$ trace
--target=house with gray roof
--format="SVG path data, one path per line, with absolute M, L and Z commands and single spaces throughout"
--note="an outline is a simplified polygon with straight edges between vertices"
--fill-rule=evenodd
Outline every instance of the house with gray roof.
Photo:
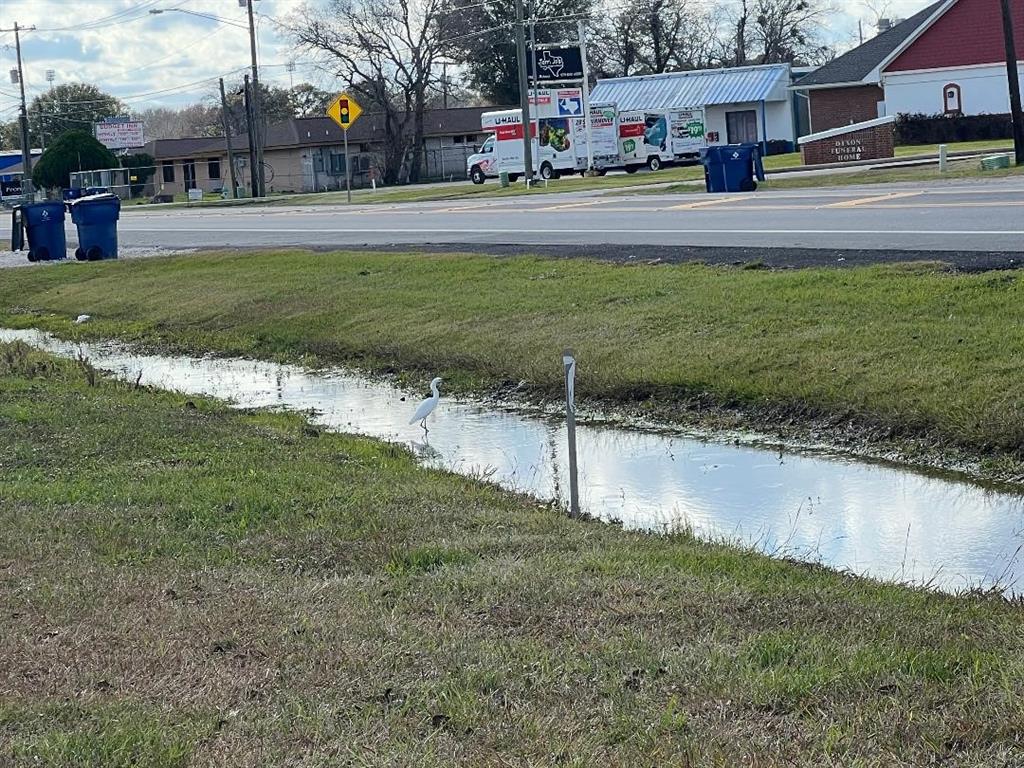
M 326 116 L 285 120 L 268 126 L 263 148 L 268 192 L 311 192 L 343 189 L 345 185 L 344 135 L 341 128 Z M 157 168 L 152 193 L 172 195 L 194 188 L 213 193 L 230 186 L 230 168 L 227 163 L 226 143 L 224 137 L 161 139 L 149 142 L 143 150 L 155 158 Z M 481 127 L 481 114 L 495 107 L 468 107 L 426 111 L 424 122 L 421 180 L 465 179 L 465 160 L 487 138 Z M 348 134 L 353 187 L 369 187 L 379 165 L 385 134 L 382 114 L 366 112 L 350 128 Z M 249 188 L 248 136 L 240 135 L 231 140 L 238 185 Z

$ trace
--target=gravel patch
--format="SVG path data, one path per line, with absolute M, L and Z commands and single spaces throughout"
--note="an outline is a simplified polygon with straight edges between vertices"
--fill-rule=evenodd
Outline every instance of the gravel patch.
M 42 267 L 53 267 L 70 264 L 88 264 L 88 262 L 78 262 L 74 256 L 74 244 L 68 248 L 68 258 L 64 260 L 37 262 L 28 262 L 27 251 L 13 252 L 6 249 L 10 246 L 6 243 L 2 243 L 3 247 L 0 251 L 0 269 L 37 266 Z M 118 246 L 118 259 L 127 260 L 165 256 L 184 255 L 193 253 L 198 249 L 190 248 L 132 247 Z

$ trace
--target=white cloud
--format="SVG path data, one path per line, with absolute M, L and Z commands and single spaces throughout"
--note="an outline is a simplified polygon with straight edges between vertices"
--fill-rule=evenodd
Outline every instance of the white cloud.
M 21 26 L 36 26 L 38 30 L 21 35 L 28 98 L 46 90 L 45 70 L 54 70 L 56 83 L 82 81 L 91 83 L 127 101 L 135 110 L 157 105 L 172 106 L 198 101 L 215 92 L 217 76 L 225 76 L 226 82 L 239 81 L 251 62 L 245 10 L 234 0 L 4 0 L 0 5 L 0 28 L 10 28 L 16 20 Z M 261 78 L 266 82 L 288 85 L 290 76 L 284 65 L 294 55 L 288 43 L 274 25 L 274 19 L 285 19 L 302 5 L 302 0 L 256 0 Z M 11 85 L 6 73 L 16 65 L 13 34 L 0 34 L 0 120 L 10 119 L 17 106 L 17 86 Z M 296 82 L 310 81 L 327 88 L 334 87 L 320 71 L 302 65 L 301 56 L 293 76 Z M 215 15 L 241 27 L 200 18 L 183 11 Z M 157 9 L 166 9 L 159 15 L 148 13 Z
M 250 58 L 247 29 L 198 18 L 185 12 L 213 14 L 244 26 L 246 17 L 237 0 L 2 0 L 0 7 L 0 28 L 10 28 L 15 20 L 25 26 L 36 25 L 39 30 L 22 36 L 28 97 L 46 90 L 45 70 L 54 69 L 57 83 L 84 80 L 126 100 L 135 109 L 191 103 L 213 94 L 216 76 L 231 74 L 228 80 L 240 80 Z M 294 54 L 272 20 L 286 18 L 302 5 L 302 0 L 256 0 L 255 6 L 261 17 L 259 28 L 261 75 L 265 81 L 287 86 L 290 77 L 284 65 Z M 826 32 L 833 43 L 844 49 L 857 43 L 857 20 L 869 21 L 870 14 L 862 0 L 837 0 L 841 10 L 830 16 Z M 15 65 L 12 34 L 0 35 L 0 121 L 12 118 L 17 106 L 17 86 L 11 85 L 5 74 Z M 874 7 L 886 6 L 892 16 L 907 17 L 924 7 L 929 0 L 875 0 Z M 330 91 L 339 86 L 316 68 L 303 66 L 300 57 L 294 75 L 295 82 L 310 81 Z M 149 9 L 181 9 L 151 16 Z

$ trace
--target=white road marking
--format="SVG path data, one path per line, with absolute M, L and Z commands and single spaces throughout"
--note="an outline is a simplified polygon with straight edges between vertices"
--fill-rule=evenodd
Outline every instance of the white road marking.
M 479 227 L 457 228 L 445 227 L 429 228 L 417 227 L 359 228 L 327 228 L 209 227 L 205 226 L 151 227 L 122 227 L 133 232 L 203 233 L 246 234 L 426 234 L 541 234 L 550 236 L 560 234 L 619 234 L 636 235 L 638 230 L 634 228 L 560 228 L 556 231 L 546 228 L 483 228 Z M 645 226 L 641 231 L 647 234 L 683 234 L 822 235 L 836 234 L 849 235 L 965 236 L 988 235 L 999 236 L 1024 235 L 1024 230 L 949 230 L 929 229 L 907 230 L 877 229 L 761 229 L 739 230 L 735 228 L 661 228 Z

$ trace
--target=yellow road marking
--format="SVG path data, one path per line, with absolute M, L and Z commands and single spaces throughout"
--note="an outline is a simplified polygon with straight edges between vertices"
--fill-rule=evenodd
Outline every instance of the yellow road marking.
M 544 212 L 587 207 L 601 204 L 607 202 L 612 202 L 609 200 L 596 199 L 579 202 L 563 204 L 536 208 L 531 210 Z
M 669 207 L 663 210 L 685 210 L 705 208 L 732 202 L 739 202 L 752 199 L 749 195 L 742 197 L 723 197 L 691 203 L 686 203 Z
M 851 208 L 873 203 L 904 198 L 918 196 L 924 193 L 920 191 L 912 191 L 910 192 L 896 192 L 845 201 L 826 205 L 825 208 Z

